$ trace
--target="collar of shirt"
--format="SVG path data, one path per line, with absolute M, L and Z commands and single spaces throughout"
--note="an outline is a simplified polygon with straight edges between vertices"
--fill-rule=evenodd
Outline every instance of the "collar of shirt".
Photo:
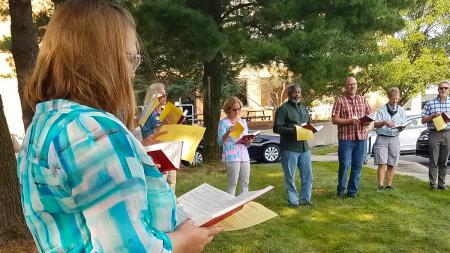
M 450 103 L 450 99 L 449 96 L 446 96 L 446 98 L 444 102 L 442 102 L 440 98 L 438 97 L 440 96 L 436 96 L 435 99 L 437 101 L 440 103 Z
M 52 100 L 39 103 L 36 106 L 36 114 L 63 109 L 84 108 L 89 109 L 93 109 L 87 106 L 81 105 L 75 102 L 70 100 L 60 99 L 54 99 L 56 100 Z
M 301 103 L 299 103 L 301 102 L 297 103 L 292 102 L 294 101 L 288 100 L 288 103 L 296 107 L 296 108 L 300 107 Z

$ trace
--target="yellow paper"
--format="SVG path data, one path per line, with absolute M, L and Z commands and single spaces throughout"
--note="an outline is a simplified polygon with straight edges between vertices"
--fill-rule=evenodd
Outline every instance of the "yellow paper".
M 145 107 L 140 118 L 139 119 L 139 123 L 142 127 L 144 125 L 148 118 L 154 110 L 155 110 L 159 103 L 159 101 L 156 96 L 153 96 L 147 105 L 145 105 Z
M 438 117 L 433 118 L 433 122 L 435 126 L 437 131 L 441 131 L 441 130 L 446 128 L 447 127 L 447 123 L 444 120 L 442 116 L 438 116 Z
M 233 139 L 238 140 L 239 140 L 239 139 L 241 135 L 244 130 L 244 128 L 242 124 L 238 121 L 234 126 L 235 130 L 229 133 L 231 134 L 229 134 Z
M 310 130 L 297 125 L 295 125 L 296 130 L 297 140 L 298 141 L 312 140 L 313 138 L 313 131 Z
M 224 231 L 230 231 L 242 229 L 250 227 L 261 223 L 277 216 L 277 214 L 260 204 L 252 201 L 244 205 L 243 209 L 234 214 L 218 223 L 218 225 L 224 227 Z
M 180 119 L 183 115 L 183 111 L 182 111 L 172 103 L 168 102 L 165 106 L 164 110 L 162 111 L 160 116 L 159 118 L 161 122 L 168 117 L 168 122 L 167 120 L 166 124 L 178 124 L 178 123 Z
M 162 125 L 160 132 L 168 132 L 155 138 L 156 140 L 169 142 L 176 141 L 183 141 L 182 155 L 181 159 L 191 162 L 194 160 L 195 153 L 198 146 L 203 137 L 206 128 L 197 126 L 174 124 L 176 125 Z

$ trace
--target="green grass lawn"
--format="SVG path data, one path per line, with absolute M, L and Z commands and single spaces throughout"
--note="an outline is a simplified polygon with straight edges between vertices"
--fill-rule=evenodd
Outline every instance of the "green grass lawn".
M 397 176 L 394 180 L 395 192 L 375 192 L 376 184 L 376 171 L 364 167 L 357 199 L 338 199 L 335 194 L 337 181 L 337 165 L 333 163 L 313 163 L 314 178 L 313 189 L 313 200 L 318 206 L 314 208 L 302 207 L 295 209 L 288 208 L 284 190 L 282 170 L 280 164 L 253 164 L 250 182 L 250 190 L 259 189 L 272 184 L 276 189 L 257 199 L 257 201 L 277 213 L 278 217 L 253 227 L 233 232 L 225 232 L 217 236 L 211 244 L 206 247 L 204 252 L 352 252 L 450 252 L 450 192 L 428 190 L 427 184 L 411 177 Z M 213 171 L 206 166 L 196 169 L 188 169 L 178 173 L 177 188 L 177 196 L 204 182 L 222 189 L 226 187 L 226 172 L 218 166 Z
M 316 146 L 311 148 L 311 153 L 314 155 L 326 155 L 332 153 L 337 153 L 338 151 L 338 145 L 328 145 L 324 146 Z

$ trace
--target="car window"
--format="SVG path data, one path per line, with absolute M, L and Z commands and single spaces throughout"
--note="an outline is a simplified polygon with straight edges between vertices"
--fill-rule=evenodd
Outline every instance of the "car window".
M 407 129 L 418 128 L 426 127 L 426 125 L 421 123 L 421 117 L 416 117 L 418 118 L 412 118 L 410 119 L 411 123 L 407 128 Z

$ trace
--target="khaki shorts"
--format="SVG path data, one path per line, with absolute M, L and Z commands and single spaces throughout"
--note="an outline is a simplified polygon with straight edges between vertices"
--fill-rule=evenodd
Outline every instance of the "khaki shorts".
M 374 164 L 379 165 L 386 164 L 392 166 L 397 166 L 400 154 L 400 145 L 399 136 L 391 137 L 384 136 L 378 135 L 374 144 L 373 148 Z

